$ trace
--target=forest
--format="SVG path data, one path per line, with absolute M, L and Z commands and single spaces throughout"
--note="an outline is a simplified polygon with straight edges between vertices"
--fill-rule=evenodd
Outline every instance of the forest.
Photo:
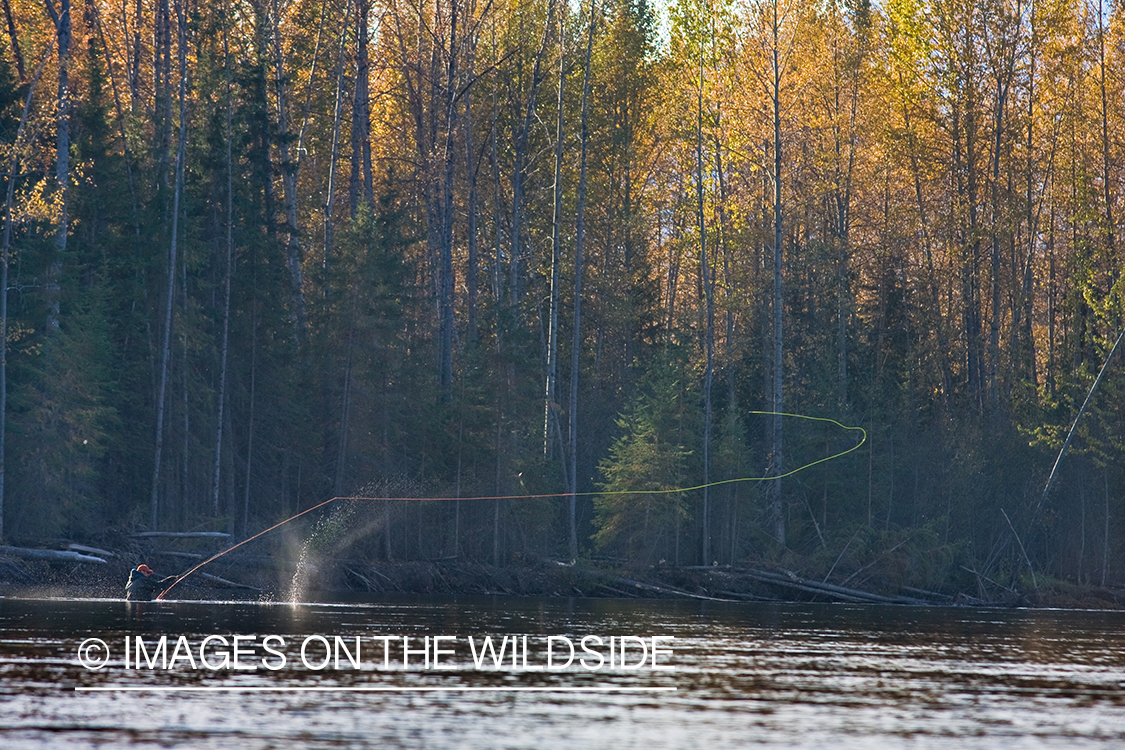
M 0 73 L 0 161 L 5 197 L 0 315 L 0 539 L 32 545 L 142 530 L 225 531 L 240 539 L 333 497 L 365 497 L 328 516 L 354 553 L 385 561 L 461 559 L 498 565 L 589 559 L 636 567 L 779 563 L 826 582 L 877 568 L 886 579 L 931 590 L 1035 587 L 1049 580 L 1104 587 L 1125 576 L 1125 353 L 1114 355 L 1125 323 L 1125 23 L 1115 5 L 1087 0 L 571 0 L 6 0 Z

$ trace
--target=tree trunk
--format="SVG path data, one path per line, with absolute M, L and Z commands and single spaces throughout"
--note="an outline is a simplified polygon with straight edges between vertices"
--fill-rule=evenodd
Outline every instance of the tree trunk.
M 452 356 L 455 321 L 454 316 L 454 277 L 452 260 L 453 210 L 454 143 L 457 103 L 458 71 L 457 67 L 458 53 L 457 27 L 459 5 L 458 0 L 452 0 L 450 11 L 450 33 L 445 83 L 446 123 L 443 158 L 443 166 L 440 253 L 440 296 L 439 300 L 440 318 L 440 351 L 439 374 L 441 398 L 447 402 L 452 400 L 452 385 L 453 379 Z
M 510 277 L 509 302 L 514 311 L 520 300 L 520 241 L 523 197 L 523 182 L 527 148 L 530 130 L 535 118 L 537 93 L 542 79 L 542 62 L 554 23 L 557 0 L 549 0 L 548 13 L 544 28 L 544 34 L 533 64 L 532 79 L 523 117 L 516 135 L 514 150 L 515 161 L 512 176 L 511 254 L 509 272 Z
M 465 109 L 464 113 L 466 158 L 466 169 L 468 184 L 468 231 L 467 235 L 468 255 L 468 265 L 466 276 L 468 317 L 467 324 L 467 336 L 470 343 L 475 343 L 478 338 L 478 315 L 477 311 L 479 292 L 478 278 L 479 266 L 477 229 L 478 213 L 477 171 L 480 162 L 475 160 L 474 147 L 471 86 L 465 91 Z M 471 82 L 474 77 L 474 57 L 476 40 L 475 34 L 468 47 L 467 76 Z
M 251 363 L 249 402 L 249 411 L 247 427 L 247 445 L 244 480 L 243 507 L 243 516 L 242 523 L 244 535 L 248 533 L 249 508 L 250 504 L 254 441 L 254 430 L 256 398 L 257 362 L 257 300 L 255 299 L 252 306 L 251 326 L 252 330 Z M 234 508 L 231 507 L 230 526 L 233 530 L 235 514 Z M 232 505 L 235 498 L 231 497 Z
M 168 0 L 158 0 L 156 6 L 153 33 L 153 76 L 155 145 L 159 163 L 158 176 L 158 188 L 163 188 L 167 185 L 171 143 L 171 54 L 171 24 Z
M 583 260 L 585 237 L 585 211 L 587 196 L 587 166 L 589 137 L 588 118 L 588 103 L 590 84 L 590 72 L 595 23 L 599 9 L 592 0 L 584 65 L 580 128 L 580 168 L 577 200 L 576 239 L 574 274 L 574 299 L 569 410 L 569 447 L 568 456 L 571 485 L 568 505 L 569 549 L 570 557 L 573 561 L 578 555 L 576 511 L 577 483 L 577 452 L 579 428 L 578 419 L 579 380 L 580 369 Z
M 711 559 L 710 488 L 712 413 L 713 358 L 714 340 L 714 308 L 712 274 L 707 254 L 704 208 L 702 109 L 704 79 L 703 74 L 703 47 L 701 38 L 697 100 L 697 213 L 700 244 L 700 268 L 706 309 L 705 352 L 705 372 L 703 388 L 704 412 L 704 428 L 702 452 L 703 462 L 703 486 L 701 526 L 702 530 L 701 564 L 707 565 Z
M 1005 48 L 995 75 L 996 90 L 994 103 L 991 202 L 991 276 L 990 280 L 991 296 L 989 349 L 989 397 L 990 407 L 994 412 L 1000 407 L 1000 362 L 1001 292 L 1000 276 L 1001 266 L 1001 239 L 999 229 L 1005 222 L 1002 215 L 1000 185 L 1000 167 L 1005 121 L 1006 103 L 1015 71 L 1017 40 L 1013 39 Z
M 48 269 L 44 285 L 47 308 L 46 328 L 48 335 L 59 327 L 60 305 L 60 285 L 69 232 L 69 203 L 68 198 L 70 133 L 69 50 L 71 38 L 71 9 L 70 0 L 60 0 L 60 7 L 56 11 L 53 0 L 47 0 L 46 7 L 55 26 L 58 52 L 57 140 L 56 145 L 56 179 L 61 198 L 60 212 L 55 233 L 55 250 Z
M 126 131 L 126 120 L 114 72 L 113 58 L 106 40 L 104 29 L 96 4 L 91 4 L 90 7 L 93 12 L 102 48 L 105 52 L 110 81 L 114 98 L 115 112 L 117 118 L 130 194 L 132 215 L 135 233 L 138 239 L 141 235 L 140 221 L 138 215 L 138 204 L 132 166 L 133 161 Z
M 273 0 L 273 21 L 270 30 L 274 55 L 275 73 L 275 85 L 278 113 L 278 145 L 280 150 L 283 197 L 285 205 L 287 238 L 286 249 L 286 263 L 289 273 L 291 302 L 290 317 L 298 350 L 303 351 L 307 336 L 307 317 L 303 289 L 302 254 L 299 237 L 297 195 L 297 167 L 292 157 L 288 126 L 288 93 L 285 75 L 283 54 L 281 46 L 280 15 L 278 0 Z M 369 154 L 369 142 L 366 147 Z
M 560 21 L 559 61 L 553 195 L 552 248 L 547 357 L 547 372 L 544 403 L 544 456 L 551 456 L 550 444 L 557 427 L 558 414 L 556 390 L 558 347 L 561 223 L 562 201 L 562 161 L 564 134 L 564 111 L 565 51 L 563 45 L 563 29 Z M 569 485 L 569 475 L 566 468 L 564 455 L 564 475 Z
M 164 432 L 164 411 L 170 356 L 170 344 L 172 328 L 172 319 L 178 251 L 178 227 L 186 145 L 186 134 L 187 26 L 183 0 L 179 0 L 177 7 L 179 38 L 179 139 L 175 173 L 174 190 L 166 299 L 159 385 L 156 400 L 157 416 L 154 464 L 150 508 L 150 530 L 156 530 L 159 514 L 159 490 Z
M 324 253 L 323 264 L 326 270 L 329 266 L 332 248 L 332 217 L 335 201 L 335 184 L 339 147 L 339 136 L 341 127 L 344 77 L 344 56 L 349 25 L 346 20 L 350 15 L 352 0 L 348 0 L 344 15 L 345 22 L 341 31 L 338 59 L 337 77 L 332 129 L 331 144 L 326 200 L 324 206 Z
M 337 446 L 337 457 L 333 492 L 337 497 L 344 493 L 344 482 L 348 444 L 348 435 L 350 426 L 352 381 L 354 361 L 355 337 L 355 321 L 358 314 L 355 302 L 358 291 L 352 291 L 348 294 L 352 299 L 351 309 L 349 313 L 349 326 L 342 398 L 340 413 L 340 425 Z
M 10 0 L 3 0 L 3 7 L 13 54 L 13 57 L 17 67 L 17 73 L 21 82 L 26 81 L 26 75 L 23 58 L 19 44 L 17 31 L 12 12 Z
M 143 46 L 141 38 L 141 30 L 144 24 L 143 11 L 143 0 L 134 0 L 134 14 L 133 45 L 130 68 L 128 78 L 128 83 L 130 90 L 130 96 L 131 108 L 135 108 L 140 99 L 140 77 L 141 57 Z M 125 21 L 123 16 L 123 28 L 127 28 Z
M 903 115 L 904 127 L 907 132 L 915 198 L 919 217 L 928 280 L 927 284 L 932 312 L 933 327 L 936 333 L 938 344 L 939 367 L 941 376 L 941 389 L 940 398 L 943 412 L 948 413 L 948 401 L 952 386 L 952 375 L 950 363 L 948 339 L 944 322 L 942 318 L 937 276 L 933 261 L 932 237 L 921 184 L 921 171 L 915 134 L 911 124 L 909 105 L 903 101 Z
M 368 28 L 371 0 L 358 0 L 356 7 L 356 77 L 353 100 L 351 142 L 352 146 L 351 163 L 351 177 L 349 189 L 350 214 L 353 219 L 358 211 L 361 189 L 366 200 L 371 204 L 373 197 L 373 190 L 370 139 L 370 117 Z
M 1115 243 L 1115 226 L 1113 214 L 1113 201 L 1111 179 L 1110 138 L 1108 124 L 1108 106 L 1105 40 L 1104 5 L 1097 3 L 1099 85 L 1101 104 L 1101 144 L 1103 173 L 1102 178 L 1105 219 L 1106 242 L 1109 257 L 1114 257 Z
M 227 201 L 226 249 L 224 279 L 223 318 L 218 409 L 212 488 L 212 514 L 218 517 L 221 473 L 221 461 L 224 432 L 229 340 L 231 289 L 233 262 L 233 164 L 232 143 L 233 139 L 231 81 L 228 19 L 224 19 L 223 40 L 226 95 L 225 133 L 226 139 Z
M 782 254 L 783 221 L 782 206 L 782 149 L 780 117 L 781 113 L 781 84 L 782 80 L 780 26 L 778 0 L 774 0 L 772 8 L 772 83 L 771 98 L 773 125 L 773 203 L 774 235 L 773 240 L 772 355 L 773 374 L 771 385 L 772 435 L 771 466 L 775 479 L 769 483 L 769 515 L 775 539 L 784 547 L 785 541 L 785 523 L 782 500 L 783 446 L 783 342 L 783 299 Z

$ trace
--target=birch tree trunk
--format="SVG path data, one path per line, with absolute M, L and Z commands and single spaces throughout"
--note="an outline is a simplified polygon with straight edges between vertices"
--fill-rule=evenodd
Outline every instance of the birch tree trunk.
M 575 262 L 574 267 L 574 299 L 569 410 L 569 449 L 568 454 L 570 482 L 570 494 L 568 506 L 569 548 L 571 560 L 576 559 L 578 554 L 576 509 L 577 487 L 577 451 L 579 430 L 578 413 L 581 336 L 583 258 L 585 239 L 585 210 L 587 198 L 587 169 L 589 134 L 588 124 L 591 57 L 596 18 L 601 9 L 591 0 L 590 14 L 584 64 L 580 122 L 580 165 L 577 201 Z
M 552 246 L 547 358 L 547 374 L 544 401 L 544 455 L 549 457 L 552 436 L 558 428 L 558 413 L 556 387 L 558 364 L 558 335 L 562 193 L 562 159 L 564 135 L 564 114 L 565 52 L 563 48 L 563 29 L 560 21 L 559 59 L 553 195 Z M 564 473 L 568 486 L 570 479 L 564 463 Z
M 324 209 L 324 253 L 323 264 L 325 269 L 329 268 L 332 249 L 332 219 L 335 203 L 335 184 L 339 150 L 339 138 L 341 125 L 344 77 L 344 57 L 349 26 L 346 20 L 350 15 L 351 7 L 351 0 L 349 0 L 344 13 L 345 22 L 341 31 L 337 65 L 337 79 L 334 106 L 328 179 Z

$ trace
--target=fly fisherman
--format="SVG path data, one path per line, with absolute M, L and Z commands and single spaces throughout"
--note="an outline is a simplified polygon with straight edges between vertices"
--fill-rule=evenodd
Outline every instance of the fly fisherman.
M 174 575 L 163 578 L 158 578 L 150 567 L 142 563 L 130 572 L 129 578 L 126 587 L 126 601 L 150 601 L 154 599 L 161 593 L 177 581 L 178 577 Z

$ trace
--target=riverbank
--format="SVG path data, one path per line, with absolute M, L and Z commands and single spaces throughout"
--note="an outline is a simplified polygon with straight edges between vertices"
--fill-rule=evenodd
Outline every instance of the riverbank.
M 733 601 L 837 602 L 941 606 L 1051 607 L 1085 609 L 1125 609 L 1125 587 L 1082 585 L 1056 580 L 1036 580 L 1037 587 L 1015 588 L 981 582 L 972 590 L 954 587 L 936 592 L 877 577 L 867 578 L 862 587 L 832 582 L 764 562 L 742 566 L 679 567 L 667 565 L 637 568 L 606 560 L 583 560 L 571 563 L 548 560 L 523 561 L 517 565 L 497 566 L 456 559 L 432 561 L 378 561 L 328 558 L 298 562 L 268 555 L 241 555 L 232 553 L 183 579 L 168 596 L 183 599 L 282 600 L 306 601 L 333 594 L 362 593 L 455 594 L 708 600 Z M 122 597 L 130 568 L 144 559 L 161 575 L 182 575 L 207 558 L 200 553 L 174 553 L 138 550 L 123 553 L 86 547 L 74 559 L 36 559 L 6 550 L 0 556 L 0 596 L 90 597 L 109 598 Z

